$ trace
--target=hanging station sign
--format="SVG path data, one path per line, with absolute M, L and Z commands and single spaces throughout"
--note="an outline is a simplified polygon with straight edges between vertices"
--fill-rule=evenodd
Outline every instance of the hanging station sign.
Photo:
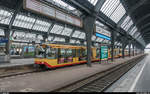
M 111 40 L 111 39 L 110 36 L 111 38 L 111 33 L 103 28 L 99 26 L 96 26 L 95 28 L 96 36 L 107 40 Z
M 96 26 L 96 32 L 102 34 L 106 36 L 111 37 L 111 33 L 105 29 L 99 26 Z
M 63 21 L 67 23 L 81 27 L 83 26 L 83 24 L 80 18 L 74 17 L 76 16 L 69 15 L 69 14 L 62 11 L 53 7 L 40 2 L 41 1 L 33 0 L 24 0 L 24 5 L 23 3 L 24 7 L 23 5 L 24 9 L 25 9 L 38 13 L 39 13 L 46 16 L 51 17 L 51 18 Z
M 107 60 L 108 58 L 108 46 L 101 46 L 101 54 L 100 52 L 101 56 L 101 60 Z

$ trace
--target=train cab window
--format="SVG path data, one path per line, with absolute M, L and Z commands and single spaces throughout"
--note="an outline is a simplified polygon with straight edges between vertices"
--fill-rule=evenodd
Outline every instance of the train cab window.
M 49 59 L 56 59 L 56 49 L 54 48 L 48 47 L 46 50 L 46 58 Z
M 36 55 L 36 58 L 44 58 L 45 51 L 43 47 L 42 46 L 38 46 L 37 48 L 36 46 L 36 53 L 35 51 Z

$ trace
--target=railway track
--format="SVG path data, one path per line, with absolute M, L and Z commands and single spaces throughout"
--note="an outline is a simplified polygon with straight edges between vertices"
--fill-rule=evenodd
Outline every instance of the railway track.
M 51 92 L 103 92 L 116 81 L 120 78 L 132 68 L 146 56 L 144 55 L 142 56 L 137 57 L 132 60 L 127 61 L 127 63 L 124 63 L 110 69 L 109 70 L 98 73 L 89 77 L 73 83 L 69 85 L 65 86 L 61 88 L 59 88 Z

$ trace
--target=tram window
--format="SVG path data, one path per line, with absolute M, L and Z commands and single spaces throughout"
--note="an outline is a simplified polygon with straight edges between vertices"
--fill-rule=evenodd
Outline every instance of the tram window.
M 82 57 L 86 57 L 87 55 L 87 50 L 86 49 L 82 49 Z
M 46 58 L 51 59 L 56 59 L 56 50 L 57 49 L 48 47 L 46 51 Z
M 79 60 L 79 61 L 86 60 L 87 56 L 87 50 L 86 49 L 83 49 L 79 50 L 79 55 L 80 53 Z
M 77 57 L 80 57 L 81 55 L 81 50 L 79 48 L 77 51 Z
M 65 53 L 65 49 L 61 49 L 60 54 L 61 59 L 62 58 L 66 57 Z
M 68 62 L 73 62 L 73 60 L 72 49 L 66 49 L 66 57 L 67 55 L 66 60 Z
M 72 56 L 72 49 L 66 49 L 66 56 L 68 57 Z
M 59 53 L 58 64 L 65 63 L 67 61 L 65 60 L 66 54 L 65 49 L 59 49 Z
M 72 51 L 72 56 L 75 57 L 76 57 L 76 51 L 78 50 L 74 49 Z

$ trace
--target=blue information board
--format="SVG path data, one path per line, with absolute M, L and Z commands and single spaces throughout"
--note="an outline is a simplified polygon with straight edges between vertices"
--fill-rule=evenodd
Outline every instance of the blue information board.
M 102 34 L 96 33 L 96 36 L 107 40 L 111 40 L 111 38 Z
M 107 60 L 108 58 L 108 46 L 101 46 L 101 60 Z

